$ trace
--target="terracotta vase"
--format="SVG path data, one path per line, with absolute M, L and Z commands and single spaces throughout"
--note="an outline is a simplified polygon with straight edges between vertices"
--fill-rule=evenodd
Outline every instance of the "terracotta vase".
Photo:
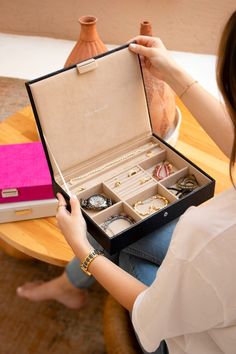
M 81 26 L 80 36 L 77 42 L 71 52 L 65 63 L 64 68 L 69 66 L 90 58 L 107 51 L 106 47 L 100 38 L 98 34 L 96 26 L 97 18 L 93 16 L 84 16 L 78 19 Z
M 143 73 L 147 96 L 153 130 L 157 135 L 163 138 L 167 135 L 169 131 L 174 125 L 176 112 L 176 108 L 175 95 L 171 88 L 163 81 L 158 79 L 152 75 L 146 67 L 142 64 Z M 149 21 L 143 21 L 140 25 L 140 35 L 152 36 L 152 27 Z

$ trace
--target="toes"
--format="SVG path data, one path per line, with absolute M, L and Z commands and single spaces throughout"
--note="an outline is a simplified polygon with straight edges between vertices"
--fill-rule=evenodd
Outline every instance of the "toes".
M 30 297 L 32 295 L 31 291 L 38 288 L 41 284 L 42 286 L 43 281 L 33 281 L 35 282 L 30 282 L 26 283 L 23 285 L 17 288 L 16 291 L 19 296 L 26 297 Z

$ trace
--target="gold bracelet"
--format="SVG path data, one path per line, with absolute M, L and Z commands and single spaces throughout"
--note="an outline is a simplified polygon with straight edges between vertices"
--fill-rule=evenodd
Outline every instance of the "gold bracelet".
M 158 195 L 152 196 L 152 197 L 147 199 L 143 201 L 137 201 L 134 205 L 133 207 L 134 209 L 139 215 L 144 216 L 150 215 L 152 212 L 161 210 L 163 208 L 168 204 L 169 204 L 169 201 L 163 196 L 156 194 Z M 147 210 L 143 212 L 139 210 L 138 211 L 138 206 L 147 204 L 148 201 L 152 202 L 152 200 L 156 200 L 157 199 L 162 200 L 164 205 L 157 207 L 153 204 L 150 205 Z
M 87 255 L 81 264 L 80 263 L 80 268 L 89 276 L 91 276 L 91 274 L 88 270 L 90 265 L 95 258 L 100 255 L 104 255 L 105 254 L 101 251 L 97 250 L 94 249 L 94 250 L 90 252 L 88 256 Z
M 184 90 L 179 96 L 180 100 L 184 95 L 191 87 L 192 86 L 197 83 L 199 82 L 196 80 L 195 80 L 193 81 L 188 85 L 186 86 Z

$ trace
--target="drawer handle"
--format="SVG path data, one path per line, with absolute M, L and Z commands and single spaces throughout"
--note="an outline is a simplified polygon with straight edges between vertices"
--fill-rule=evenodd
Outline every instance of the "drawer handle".
M 18 216 L 31 214 L 32 213 L 32 209 L 30 208 L 26 208 L 28 209 L 15 210 L 15 214 Z

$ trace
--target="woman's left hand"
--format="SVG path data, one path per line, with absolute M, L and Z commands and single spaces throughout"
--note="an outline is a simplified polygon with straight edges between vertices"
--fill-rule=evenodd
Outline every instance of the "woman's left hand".
M 56 217 L 60 228 L 65 238 L 72 248 L 74 252 L 79 258 L 84 256 L 84 254 L 88 254 L 93 248 L 90 244 L 87 238 L 87 230 L 86 223 L 82 215 L 81 211 L 80 204 L 76 196 L 72 196 L 70 199 L 71 213 L 68 212 L 66 208 L 66 202 L 63 196 L 59 193 L 57 194 L 58 200 L 58 209 Z

